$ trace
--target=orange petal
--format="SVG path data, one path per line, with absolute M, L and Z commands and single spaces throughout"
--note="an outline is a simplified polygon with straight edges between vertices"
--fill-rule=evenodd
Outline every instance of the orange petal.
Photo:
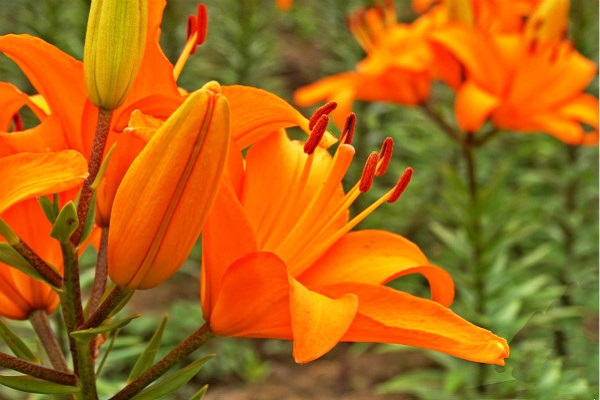
M 22 131 L 6 133 L 0 131 L 0 157 L 20 152 L 43 152 L 63 150 L 69 146 L 67 142 L 59 119 L 57 115 L 51 114 L 38 125 L 32 128 Z
M 202 287 L 202 304 L 205 316 L 210 317 L 213 299 L 218 297 L 222 279 L 229 266 L 237 260 L 249 254 L 256 252 L 258 248 L 254 230 L 250 224 L 232 186 L 224 179 L 214 204 L 204 226 L 202 238 L 203 258 L 202 277 L 201 281 Z
M 81 154 L 71 149 L 59 152 L 51 153 L 21 153 L 0 158 L 0 176 L 2 176 L 2 190 L 0 194 L 0 213 L 22 200 L 46 194 L 58 193 L 75 187 L 81 184 L 87 175 L 87 163 Z
M 297 279 L 305 285 L 312 288 L 351 281 L 364 284 L 381 285 L 385 284 L 396 278 L 413 273 L 420 273 L 427 279 L 431 287 L 432 299 L 448 307 L 452 303 L 454 295 L 454 287 L 452 279 L 448 273 L 441 268 L 429 265 L 429 261 L 416 245 L 403 237 L 386 231 L 370 230 L 352 232 L 344 236 L 337 242 L 318 260 Z
M 327 151 L 321 148 L 317 148 L 313 156 L 310 172 L 307 176 L 303 176 L 304 166 L 308 157 L 304 152 L 302 144 L 296 141 L 291 141 L 284 132 L 278 132 L 252 146 L 248 151 L 246 157 L 246 177 L 241 201 L 246 211 L 248 219 L 255 228 L 259 247 L 266 251 L 271 251 L 277 248 L 297 223 L 303 212 L 320 188 L 332 162 L 332 158 Z M 340 191 L 334 194 L 340 197 L 344 195 Z M 265 201 L 265 194 L 268 194 L 268 201 Z
M 290 304 L 291 320 L 294 340 L 293 349 L 294 359 L 299 363 L 306 363 L 320 357 L 332 349 L 342 338 L 350 326 L 356 314 L 358 307 L 358 298 L 352 294 L 343 294 L 339 296 L 328 297 L 322 294 L 310 290 L 294 279 L 290 277 Z
M 321 291 L 328 296 L 337 296 L 349 293 L 355 294 L 359 300 L 359 309 L 354 322 L 343 339 L 344 341 L 359 342 L 378 342 L 403 344 L 442 352 L 471 361 L 504 365 L 504 358 L 508 357 L 509 349 L 506 340 L 495 335 L 491 332 L 474 325 L 455 314 L 449 309 L 436 302 L 420 298 L 383 286 L 368 285 L 357 283 L 346 283 L 325 288 Z
M 499 106 L 500 100 L 492 94 L 487 92 L 472 80 L 468 80 L 460 87 L 456 95 L 455 104 L 455 111 L 458 124 L 463 131 L 470 132 L 474 132 L 478 131 L 495 108 Z
M 27 35 L 14 35 L 0 36 L 0 51 L 16 62 L 35 88 L 46 100 L 52 112 L 56 114 L 65 130 L 66 138 L 70 148 L 83 151 L 80 134 L 80 121 L 87 94 L 84 83 L 82 63 L 76 60 L 60 50 L 38 38 Z
M 220 284 L 220 289 L 213 299 L 214 308 L 210 314 L 205 316 L 215 334 L 223 336 L 292 339 L 290 317 L 288 276 L 284 264 L 278 257 L 271 253 L 253 253 L 233 263 L 227 270 Z
M 231 132 L 233 140 L 237 143 L 239 148 L 243 149 L 263 138 L 280 129 L 294 126 L 298 126 L 307 133 L 311 133 L 308 127 L 308 119 L 284 100 L 269 92 L 248 86 L 234 85 L 232 86 L 223 86 L 223 93 L 229 102 L 231 111 Z M 321 145 L 328 147 L 336 141 L 330 133 L 326 132 Z
M 110 224 L 108 262 L 110 277 L 116 284 L 134 289 L 145 289 L 155 286 L 170 277 L 186 260 L 196 241 L 216 195 L 224 168 L 229 141 L 229 112 L 226 99 L 219 92 L 218 84 L 212 82 L 189 96 L 183 104 L 159 129 L 131 165 L 118 189 L 114 200 Z
M 8 131 L 10 125 L 14 114 L 18 112 L 26 104 L 35 114 L 40 120 L 44 119 L 46 115 L 29 97 L 28 95 L 22 92 L 12 84 L 4 82 L 0 82 L 0 110 L 3 110 L 0 114 L 0 131 Z
M 495 93 L 500 93 L 507 83 L 508 75 L 499 52 L 493 40 L 481 31 L 470 27 L 459 25 L 455 25 L 446 28 L 437 30 L 432 33 L 432 39 L 446 47 L 449 50 L 465 65 L 469 77 L 473 79 L 480 85 L 484 86 Z

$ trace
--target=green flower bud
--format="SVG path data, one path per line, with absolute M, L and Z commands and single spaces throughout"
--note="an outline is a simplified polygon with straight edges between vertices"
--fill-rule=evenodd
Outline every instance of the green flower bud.
M 134 81 L 143 57 L 146 43 L 146 34 L 148 19 L 148 0 L 92 0 L 87 28 L 84 52 L 84 70 L 86 86 L 90 100 L 98 107 L 111 110 L 116 108 L 123 103 Z

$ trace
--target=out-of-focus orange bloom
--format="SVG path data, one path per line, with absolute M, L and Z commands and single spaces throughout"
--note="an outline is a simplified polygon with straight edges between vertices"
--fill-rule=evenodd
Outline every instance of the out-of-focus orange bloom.
M 156 132 L 131 165 L 117 191 L 113 206 L 109 235 L 108 256 L 109 277 L 118 285 L 134 289 L 145 289 L 153 287 L 170 277 L 186 260 L 199 235 L 220 183 L 229 144 L 229 111 L 227 102 L 221 94 L 219 85 L 213 82 L 190 95 L 186 100 Z
M 464 131 L 476 132 L 489 118 L 496 127 L 524 132 L 546 132 L 569 144 L 593 144 L 598 142 L 598 98 L 583 92 L 595 76 L 598 67 L 579 53 L 566 41 L 551 42 L 529 39 L 523 34 L 491 34 L 471 27 L 455 25 L 434 33 L 434 40 L 448 48 L 463 64 L 466 70 L 466 79 L 457 91 L 455 105 L 456 120 Z M 588 125 L 591 129 L 584 129 L 583 125 Z
M 435 79 L 441 79 L 453 86 L 457 84 L 460 76 L 458 65 L 443 48 L 435 48 L 429 40 L 430 33 L 441 24 L 445 23 L 445 17 L 442 13 L 432 12 L 422 16 L 410 24 L 397 23 L 395 9 L 392 2 L 386 2 L 385 7 L 357 11 L 349 20 L 350 29 L 367 54 L 366 58 L 358 63 L 355 70 L 324 78 L 297 90 L 294 95 L 294 102 L 304 107 L 325 100 L 335 100 L 339 105 L 332 115 L 336 123 L 341 126 L 345 117 L 351 111 L 354 99 L 369 101 L 384 101 L 407 105 L 416 105 L 429 97 L 431 83 Z
M 276 3 L 279 8 L 284 11 L 286 11 L 290 9 L 293 3 L 293 0 L 276 0 Z
M 349 207 L 361 193 L 368 190 L 375 176 L 383 174 L 391 153 L 391 140 L 387 140 L 380 153 L 371 154 L 361 180 L 345 194 L 341 182 L 354 156 L 354 148 L 343 138 L 333 158 L 325 148 L 317 146 L 319 132 L 323 130 L 327 120 L 320 119 L 313 128 L 314 132 L 306 144 L 290 140 L 284 130 L 269 136 L 249 148 L 244 161 L 239 151 L 230 152 L 228 174 L 203 230 L 202 305 L 204 315 L 214 333 L 220 336 L 270 338 L 293 340 L 295 361 L 302 363 L 321 357 L 341 341 L 400 343 L 437 350 L 473 361 L 502 364 L 509 351 L 505 340 L 460 318 L 448 308 L 453 299 L 454 289 L 451 277 L 439 267 L 432 266 L 417 246 L 401 236 L 385 231 L 369 230 L 348 232 L 383 202 L 395 200 L 407 184 L 410 174 L 405 173 L 396 186 L 356 217 L 349 219 Z M 411 273 L 421 273 L 431 284 L 432 300 L 422 299 L 384 285 L 392 280 Z
M 34 197 L 62 192 L 79 186 L 87 175 L 87 164 L 84 158 L 75 151 L 68 150 L 63 152 L 37 154 L 33 153 L 21 153 L 0 158 L 0 175 L 2 179 L 2 186 L 0 190 L 0 216 L 12 229 L 23 240 L 41 257 L 62 272 L 62 258 L 59 243 L 49 236 L 51 225 Z M 42 309 L 51 314 L 58 302 L 58 296 L 47 284 L 31 278 L 18 270 L 0 262 L 0 315 L 14 319 L 26 319 L 32 310 Z
M 458 22 L 476 27 L 489 32 L 504 33 L 508 33 L 521 31 L 525 20 L 543 0 L 413 0 L 412 5 L 414 10 L 418 13 L 431 12 L 433 6 L 445 14 L 448 22 Z

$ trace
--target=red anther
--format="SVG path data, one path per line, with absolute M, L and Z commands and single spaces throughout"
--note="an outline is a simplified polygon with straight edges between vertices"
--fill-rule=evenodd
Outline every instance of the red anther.
M 367 192 L 371 187 L 374 180 L 375 174 L 377 167 L 379 156 L 377 152 L 372 152 L 368 157 L 362 172 L 359 185 L 359 189 L 361 193 Z
M 327 128 L 329 122 L 329 118 L 327 114 L 323 114 L 316 122 L 308 139 L 305 143 L 304 148 L 304 152 L 311 155 L 319 144 Z
M 206 7 L 203 3 L 199 3 L 197 10 L 197 16 L 189 15 L 188 18 L 186 32 L 186 40 L 189 40 L 191 36 L 195 33 L 197 34 L 196 40 L 189 54 L 194 54 L 198 45 L 200 45 L 205 41 L 207 32 L 208 20 L 207 11 Z
M 337 103 L 333 101 L 330 101 L 316 110 L 309 120 L 309 123 L 308 128 L 312 131 L 315 125 L 319 120 L 322 115 L 327 115 L 337 107 Z
M 391 137 L 387 137 L 383 142 L 379 155 L 379 159 L 380 161 L 377 169 L 375 173 L 376 176 L 380 176 L 384 175 L 388 167 L 391 160 L 393 148 L 393 140 Z
M 413 168 L 408 167 L 399 179 L 391 195 L 386 202 L 392 203 L 398 200 L 398 199 L 402 194 L 408 185 L 410 181 L 413 174 Z
M 347 115 L 342 131 L 341 137 L 341 141 L 346 144 L 352 144 L 352 142 L 355 130 L 356 120 L 356 115 L 352 112 Z
M 203 44 L 206 38 L 208 25 L 208 13 L 205 4 L 200 3 L 197 10 L 198 32 L 198 36 L 196 42 L 197 46 Z
M 17 112 L 12 116 L 13 126 L 13 132 L 23 131 L 23 123 L 19 113 Z

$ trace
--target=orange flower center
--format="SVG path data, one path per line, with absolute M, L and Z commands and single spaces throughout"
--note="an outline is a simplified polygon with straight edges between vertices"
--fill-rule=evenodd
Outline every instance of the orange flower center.
M 398 199 L 408 184 L 412 175 L 412 168 L 407 168 L 399 179 L 396 185 L 365 209 L 349 220 L 344 219 L 348 210 L 361 193 L 367 192 L 371 187 L 376 176 L 382 176 L 386 171 L 392 155 L 393 140 L 389 138 L 385 139 L 379 153 L 373 152 L 367 159 L 360 180 L 343 196 L 335 196 L 355 154 L 355 150 L 351 143 L 356 119 L 353 113 L 347 117 L 341 136 L 340 141 L 321 186 L 311 197 L 311 201 L 303 210 L 297 222 L 280 243 L 273 243 L 273 251 L 285 260 L 291 273 L 296 276 L 303 272 L 339 239 L 353 228 L 384 202 L 394 202 Z M 294 186 L 294 192 L 289 196 L 299 196 L 306 186 L 314 158 L 314 153 L 327 127 L 328 115 L 336 106 L 332 101 L 316 111 L 311 121 L 312 132 L 304 147 L 304 151 L 307 155 L 299 181 Z M 285 218 L 285 211 L 277 218 Z

